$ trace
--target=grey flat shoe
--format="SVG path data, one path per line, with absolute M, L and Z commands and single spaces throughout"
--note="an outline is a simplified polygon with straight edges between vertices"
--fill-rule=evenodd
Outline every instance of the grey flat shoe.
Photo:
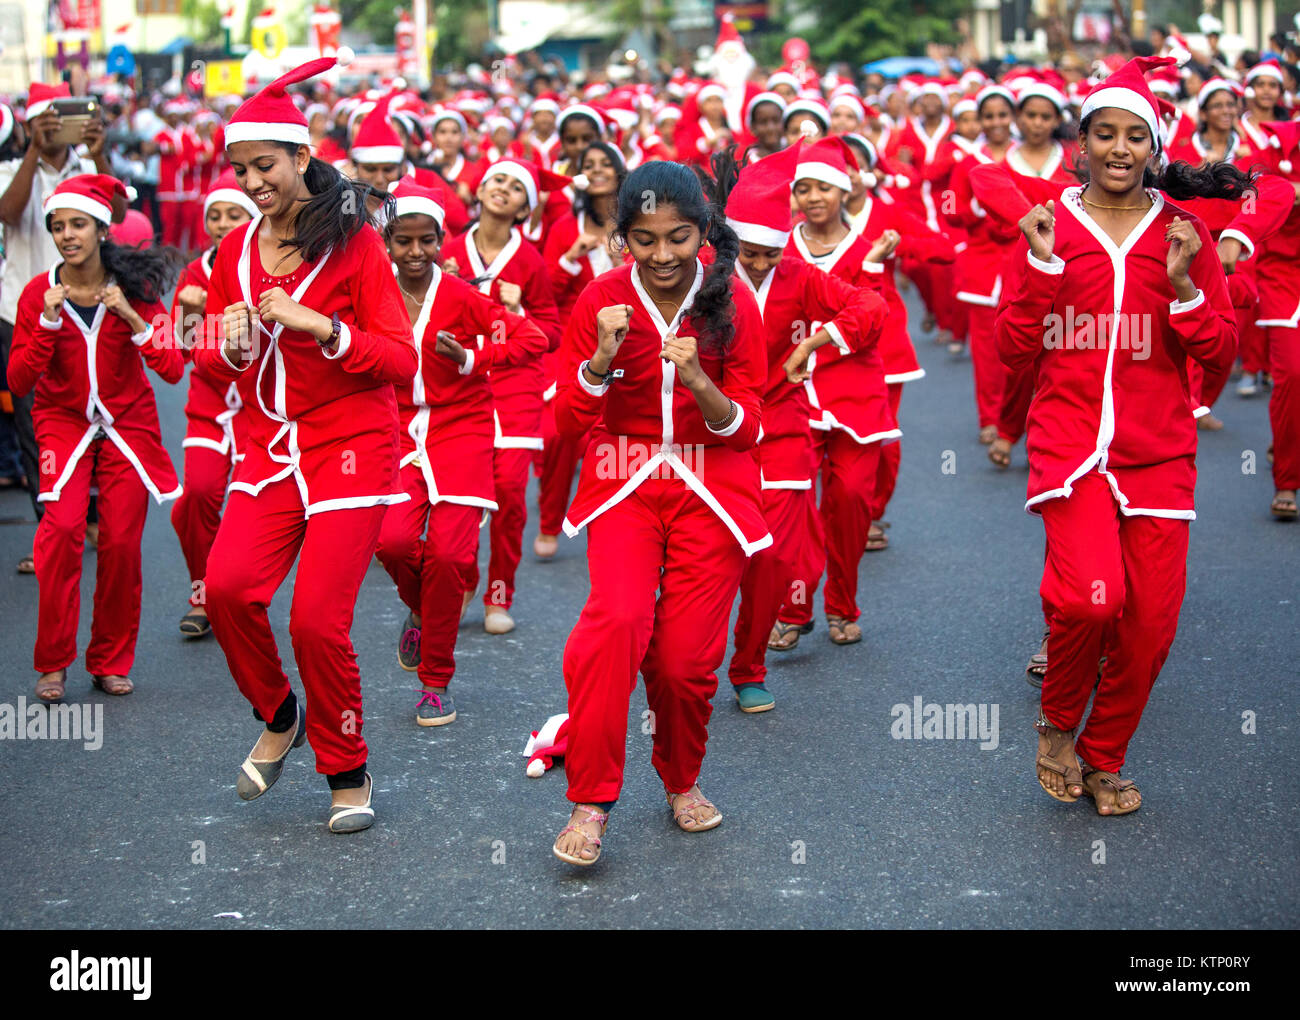
M 368 788 L 366 803 L 360 806 L 340 805 L 331 806 L 328 823 L 328 827 L 331 832 L 341 834 L 353 833 L 365 830 L 374 824 L 375 813 L 371 806 L 373 795 L 373 782 L 371 774 L 367 772 L 366 777 Z
M 305 718 L 305 711 L 300 699 L 297 707 L 298 715 L 296 734 L 291 744 L 279 758 L 267 761 L 253 760 L 250 754 L 242 764 L 237 779 L 236 789 L 240 798 L 247 801 L 255 799 L 265 793 L 279 778 L 283 769 L 285 760 L 292 749 L 299 747 L 306 741 Z

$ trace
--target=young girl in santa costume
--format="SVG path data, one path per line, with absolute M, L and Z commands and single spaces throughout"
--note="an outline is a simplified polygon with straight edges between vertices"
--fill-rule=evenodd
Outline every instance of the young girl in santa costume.
M 478 191 L 480 219 L 464 234 L 447 242 L 440 251 L 444 266 L 454 262 L 461 276 L 515 315 L 523 315 L 545 334 L 548 352 L 558 349 L 561 330 L 551 279 L 541 254 L 523 237 L 520 227 L 538 204 L 542 188 L 556 191 L 569 181 L 520 159 L 509 159 L 488 167 Z M 529 468 L 535 453 L 543 452 L 543 395 L 548 385 L 540 356 L 521 363 L 503 363 L 491 373 L 491 390 L 495 407 L 495 509 L 491 518 L 488 582 L 484 596 L 484 629 L 491 634 L 508 634 L 516 626 L 510 614 L 527 512 L 525 501 Z M 500 328 L 484 336 L 494 344 L 500 343 Z
M 763 329 L 753 297 L 734 275 L 738 241 L 689 169 L 679 164 L 653 161 L 630 174 L 618 198 L 617 229 L 635 261 L 601 276 L 584 290 L 566 324 L 555 405 L 558 431 L 576 437 L 593 430 L 579 488 L 563 526 L 571 537 L 586 527 L 591 592 L 564 652 L 570 723 L 566 766 L 573 811 L 552 849 L 561 860 L 584 867 L 597 861 L 610 808 L 621 791 L 629 698 L 641 671 L 653 722 L 653 760 L 676 824 L 688 833 L 713 829 L 723 817 L 697 786 L 730 611 L 747 557 L 772 543 L 760 506 L 759 469 L 752 452 L 760 430 L 760 409 L 766 370 Z M 698 256 L 706 239 L 716 250 L 708 269 Z
M 1047 553 L 1041 590 L 1050 626 L 1050 669 L 1043 681 L 1037 759 L 1038 781 L 1052 797 L 1070 803 L 1086 793 L 1102 815 L 1128 814 L 1142 803 L 1135 783 L 1120 776 L 1129 743 L 1175 634 L 1185 586 L 1188 525 L 1194 516 L 1196 429 L 1190 414 L 1185 364 L 1188 354 L 1210 367 L 1231 363 L 1236 327 L 1223 274 L 1205 226 L 1160 193 L 1224 196 L 1224 180 L 1177 164 L 1158 178 L 1153 170 L 1160 151 L 1159 113 L 1141 70 L 1162 60 L 1138 58 L 1114 73 L 1089 94 L 1082 108 L 1080 143 L 1088 183 L 1062 192 L 1060 201 L 1034 207 L 1021 221 L 1024 238 L 997 313 L 997 350 L 1012 371 L 1034 363 L 1036 388 L 1027 423 L 1030 470 L 1028 509 L 1043 516 Z M 1240 174 L 1227 190 L 1240 194 L 1250 181 Z M 1090 696 L 1094 697 L 1085 728 L 1075 740 Z M 1099 320 L 1106 330 L 1102 344 L 1094 341 Z
M 811 355 L 805 385 L 812 410 L 813 469 L 823 474 L 820 510 L 825 533 L 826 561 L 825 613 L 831 642 L 842 646 L 862 641 L 857 602 L 858 567 L 868 539 L 882 444 L 896 441 L 902 434 L 889 404 L 883 355 L 876 343 L 865 343 L 852 350 L 832 345 Z M 794 177 L 793 198 L 803 219 L 794 227 L 786 251 L 858 289 L 878 290 L 874 277 L 884 272 L 883 263 L 899 245 L 899 233 L 886 229 L 874 237 L 851 230 L 842 209 L 852 186 L 848 171 L 853 155 L 842 138 L 834 137 L 801 148 Z M 787 651 L 812 627 L 812 597 L 821 577 L 801 564 L 768 647 Z
M 434 144 L 433 163 L 435 169 L 453 186 L 460 201 L 469 207 L 473 202 L 473 196 L 484 168 L 481 161 L 468 158 L 464 150 L 469 127 L 463 114 L 450 108 L 436 110 L 432 122 L 433 140 Z
M 572 178 L 579 175 L 582 156 L 591 146 L 605 139 L 606 122 L 597 110 L 584 104 L 575 104 L 562 110 L 557 119 L 557 126 L 560 142 L 558 157 L 551 167 L 554 172 Z M 535 209 L 525 235 L 545 250 L 549 247 L 551 231 L 556 224 L 572 213 L 579 189 L 571 184 L 549 193 L 540 213 Z M 617 154 L 618 165 L 624 165 L 623 157 Z M 563 301 L 557 296 L 563 313 Z
M 215 383 L 196 367 L 191 372 L 186 408 L 184 491 L 172 508 L 171 522 L 179 540 L 191 580 L 191 597 L 178 629 L 188 638 L 202 638 L 211 633 L 204 582 L 208 555 L 217 532 L 228 482 L 235 466 L 242 460 L 247 430 L 238 382 Z M 172 312 L 174 335 L 186 361 L 193 361 L 193 343 L 205 335 L 202 322 L 213 264 L 223 237 L 257 215 L 257 207 L 241 189 L 232 170 L 227 170 L 205 197 L 203 226 L 212 245 L 186 266 L 178 282 Z
M 471 597 L 477 582 L 478 535 L 483 511 L 498 512 L 493 475 L 493 439 L 499 434 L 493 410 L 493 383 L 501 369 L 537 360 L 549 342 L 539 327 L 467 282 L 443 272 L 436 263 L 441 242 L 442 209 L 435 192 L 405 178 L 394 187 L 394 215 L 385 228 L 385 239 L 408 316 L 419 345 L 419 361 L 412 377 L 396 387 L 400 411 L 401 483 L 410 500 L 387 508 L 376 552 L 409 610 L 398 645 L 399 665 L 418 674 L 423 687 L 415 718 L 420 726 L 440 726 L 456 720 L 456 709 L 447 689 L 455 671 L 454 648 L 467 594 Z
M 105 175 L 79 175 L 61 183 L 43 203 L 46 222 L 62 260 L 27 283 L 19 299 L 8 369 L 8 388 L 19 398 L 34 390 L 33 421 L 41 453 L 40 500 L 45 506 L 34 541 L 35 568 L 40 590 L 35 660 L 38 699 L 52 703 L 63 700 L 68 668 L 75 659 L 86 514 L 92 486 L 98 489 L 99 533 L 92 631 L 85 659 L 95 687 L 110 695 L 129 695 L 142 592 L 141 543 L 149 496 L 161 505 L 182 491 L 161 440 L 154 394 L 143 370 L 146 363 L 168 383 L 177 383 L 185 369 L 179 353 L 164 335 L 166 314 L 158 299 L 171 284 L 175 269 L 162 251 L 118 247 L 108 240 L 114 196 L 126 196 L 122 183 Z
M 849 167 L 853 188 L 847 206 L 852 231 L 869 239 L 889 239 L 875 258 L 870 255 L 862 265 L 868 280 L 886 301 L 888 311 L 879 345 L 884 367 L 891 416 L 897 420 L 904 383 L 924 378 L 910 338 L 907 309 L 896 287 L 896 259 L 905 258 L 915 266 L 946 267 L 957 257 L 951 240 L 908 211 L 894 196 L 899 191 L 915 185 L 906 171 L 880 155 L 873 144 L 862 135 L 852 135 L 845 138 L 861 169 Z M 894 491 L 901 462 L 901 441 L 883 444 L 871 501 L 871 522 L 865 549 L 879 552 L 890 545 L 883 518 Z M 931 277 L 937 281 L 949 278 L 935 274 Z
M 1275 58 L 1258 63 L 1249 69 L 1244 80 L 1246 103 L 1237 125 L 1241 138 L 1241 145 L 1248 160 L 1266 162 L 1272 136 L 1264 126 L 1272 122 L 1283 122 L 1289 119 L 1289 112 L 1282 104 L 1284 92 L 1284 79 L 1280 62 Z
M 576 160 L 577 182 L 582 184 L 572 212 L 556 223 L 547 240 L 544 256 L 554 288 L 561 323 L 568 321 L 580 293 L 598 276 L 615 267 L 612 243 L 616 229 L 617 201 L 626 172 L 616 147 L 603 143 L 592 143 Z M 558 541 L 576 467 L 586 447 L 585 436 L 566 436 L 556 431 L 553 398 L 560 358 L 556 353 L 545 358 L 548 408 L 543 417 L 543 452 L 539 491 L 539 532 L 534 543 L 534 554 L 542 560 L 552 559 L 558 550 Z
M 785 250 L 791 233 L 790 190 L 800 155 L 799 148 L 791 148 L 738 170 L 730 152 L 717 155 L 712 164 L 720 195 L 726 199 L 727 223 L 740 240 L 736 278 L 754 294 L 763 321 L 767 350 L 767 375 L 763 398 L 763 432 L 758 449 L 764 515 L 774 542 L 748 559 L 741 584 L 741 599 L 729 676 L 742 712 L 755 713 L 773 709 L 775 700 L 765 687 L 765 655 L 769 640 L 780 643 L 788 631 L 797 639 L 798 627 L 783 628 L 777 617 L 796 576 L 819 576 L 824 568 L 825 540 L 814 491 L 814 448 L 810 423 L 813 411 L 805 383 L 809 356 L 830 344 L 845 355 L 877 343 L 888 307 L 879 293 L 838 280 Z
M 753 163 L 784 148 L 783 119 L 787 103 L 778 93 L 768 91 L 755 94 L 747 103 L 745 116 L 746 126 L 753 140 L 749 147 L 744 151 L 744 162 Z
M 228 234 L 218 251 L 208 290 L 207 319 L 221 321 L 221 332 L 194 353 L 197 366 L 220 384 L 239 380 L 249 420 L 248 445 L 208 560 L 206 580 L 210 621 L 237 684 L 266 726 L 238 773 L 237 789 L 242 799 L 255 799 L 275 784 L 290 749 L 308 738 L 332 792 L 330 831 L 356 832 L 373 824 L 359 672 L 349 636 L 358 590 L 378 541 L 386 506 L 410 499 L 398 482 L 398 418 L 393 386 L 408 384 L 418 366 L 410 326 L 383 242 L 371 224 L 365 201 L 367 189 L 311 156 L 307 123 L 285 90 L 335 66 L 333 57 L 309 62 L 277 79 L 241 106 L 226 128 L 227 153 L 241 189 L 254 200 L 259 216 Z M 272 598 L 296 562 L 297 570 L 289 622 L 295 657 L 310 708 L 304 711 L 283 670 L 267 613 Z

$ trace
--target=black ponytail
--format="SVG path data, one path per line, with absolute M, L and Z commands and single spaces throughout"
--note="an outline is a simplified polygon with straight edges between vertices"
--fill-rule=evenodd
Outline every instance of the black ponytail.
M 693 170 L 680 163 L 655 161 L 640 166 L 628 176 L 618 195 L 616 237 L 625 238 L 641 213 L 647 197 L 653 196 L 654 203 L 673 206 L 681 218 L 695 224 L 701 232 L 702 239 L 715 248 L 715 260 L 706 268 L 703 282 L 686 314 L 699 326 L 701 350 L 716 356 L 724 355 L 734 339 L 734 304 L 730 285 L 739 251 L 739 239 L 726 223 L 722 208 L 716 204 L 715 183 L 701 170 Z
M 129 301 L 138 302 L 160 301 L 179 275 L 181 260 L 179 252 L 165 247 L 140 248 L 118 244 L 106 239 L 100 242 L 100 259 L 107 276 L 113 279 Z
M 1226 161 L 1208 163 L 1198 167 L 1184 161 L 1167 163 L 1158 173 L 1149 167 L 1144 170 L 1143 187 L 1160 190 L 1176 202 L 1194 198 L 1212 198 L 1239 201 L 1249 192 L 1255 192 L 1255 182 L 1259 176 L 1257 171 L 1247 172 Z M 1085 186 L 1089 179 L 1086 161 L 1081 158 L 1070 170 Z M 1086 135 L 1093 113 L 1080 122 L 1080 135 Z
M 719 207 L 724 208 L 743 168 L 737 155 L 737 146 L 732 142 L 721 150 L 714 153 L 710 161 L 712 172 L 715 201 Z
M 309 160 L 304 179 L 310 197 L 299 211 L 294 223 L 295 235 L 281 242 L 279 247 L 298 250 L 304 261 L 315 262 L 331 247 L 342 247 L 366 225 L 377 227 L 376 218 L 368 211 L 367 198 L 373 194 L 382 196 L 383 206 L 390 217 L 393 210 L 393 200 L 390 194 L 349 179 L 333 166 L 313 156 Z M 278 144 L 292 156 L 296 156 L 299 146 L 293 143 L 283 142 Z

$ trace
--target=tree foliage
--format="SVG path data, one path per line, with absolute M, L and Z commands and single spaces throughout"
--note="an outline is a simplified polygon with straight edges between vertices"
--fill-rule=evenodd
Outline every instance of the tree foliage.
M 809 41 L 815 64 L 821 67 L 836 61 L 846 61 L 855 67 L 880 58 L 904 55 L 925 55 L 927 43 L 955 44 L 961 41 L 957 21 L 969 16 L 969 2 L 963 0 L 791 0 L 787 22 L 800 25 L 799 34 Z M 810 23 L 805 26 L 801 15 L 810 16 Z

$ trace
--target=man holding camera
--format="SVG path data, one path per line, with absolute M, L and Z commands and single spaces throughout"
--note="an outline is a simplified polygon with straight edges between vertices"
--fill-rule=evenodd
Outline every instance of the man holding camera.
M 80 156 L 65 132 L 60 111 L 72 98 L 67 83 L 56 86 L 34 83 L 30 88 L 26 110 L 26 149 L 22 157 L 0 162 L 0 220 L 4 226 L 5 260 L 0 286 L 0 363 L 7 366 L 19 296 L 29 280 L 61 259 L 44 221 L 43 202 L 61 182 L 79 174 L 112 173 L 105 147 L 104 127 L 97 114 L 86 120 L 79 138 L 88 155 Z M 36 500 L 39 489 L 38 450 L 32 423 L 32 394 L 14 399 L 15 424 L 33 506 L 38 520 L 44 510 Z M 128 202 L 121 196 L 114 197 L 112 211 L 113 222 L 122 222 Z M 19 573 L 35 573 L 31 556 L 23 556 L 18 565 Z

